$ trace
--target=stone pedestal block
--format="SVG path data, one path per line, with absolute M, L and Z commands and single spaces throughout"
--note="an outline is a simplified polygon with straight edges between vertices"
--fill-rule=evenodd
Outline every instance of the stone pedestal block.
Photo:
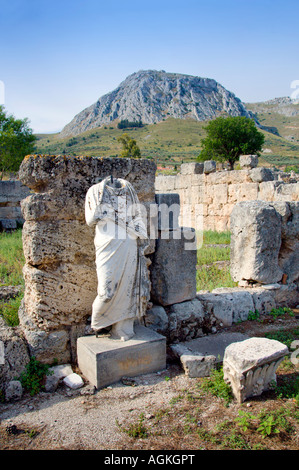
M 196 238 L 195 229 L 182 227 L 176 230 L 161 231 L 160 236 L 156 242 L 156 248 L 155 252 L 152 256 L 152 265 L 150 266 L 151 276 L 151 294 L 152 300 L 156 303 L 164 306 L 171 305 L 195 298 L 196 294 L 196 267 L 197 261 Z
M 159 371 L 166 368 L 166 338 L 163 336 L 145 327 L 139 325 L 135 327 L 135 336 L 131 339 L 127 341 L 116 340 L 104 335 L 102 337 L 86 336 L 78 338 L 77 343 L 77 355 L 78 365 L 82 373 L 90 383 L 99 389 L 119 381 L 124 376 L 131 377 Z
M 238 402 L 241 403 L 249 397 L 261 395 L 263 391 L 270 389 L 273 383 L 276 383 L 276 370 L 280 363 L 288 353 L 288 347 L 278 341 L 265 338 L 259 338 L 255 337 L 237 343 L 233 343 L 228 346 L 225 351 L 223 363 L 224 380 L 230 384 L 234 395 Z

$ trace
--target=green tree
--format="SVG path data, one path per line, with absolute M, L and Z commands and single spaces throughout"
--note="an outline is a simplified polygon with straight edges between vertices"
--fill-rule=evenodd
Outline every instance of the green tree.
M 122 151 L 120 155 L 120 157 L 127 158 L 141 158 L 141 154 L 140 149 L 137 144 L 135 139 L 130 138 L 128 134 L 124 133 L 123 135 L 118 138 L 118 140 L 122 145 Z
M 257 129 L 253 120 L 246 117 L 219 117 L 210 121 L 204 128 L 207 132 L 207 137 L 202 140 L 202 150 L 198 158 L 199 162 L 212 159 L 222 162 L 229 162 L 231 170 L 241 154 L 257 154 L 261 151 L 264 140 L 264 135 Z
M 14 116 L 7 114 L 3 106 L 0 106 L 0 172 L 11 171 L 18 171 L 20 165 L 24 157 L 28 154 L 32 153 L 34 149 L 34 143 L 36 138 L 32 133 L 32 131 L 29 126 L 28 119 L 15 119 Z

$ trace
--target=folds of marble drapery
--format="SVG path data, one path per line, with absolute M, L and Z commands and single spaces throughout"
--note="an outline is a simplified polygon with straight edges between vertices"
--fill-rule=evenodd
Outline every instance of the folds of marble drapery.
M 94 301 L 92 311 L 92 328 L 98 330 L 130 318 L 139 318 L 144 315 L 149 293 L 148 272 L 145 258 L 143 253 L 148 239 L 142 212 L 137 195 L 132 185 L 126 180 L 107 177 L 101 182 L 91 187 L 86 194 L 85 207 L 86 223 L 90 226 L 95 226 L 95 247 L 98 284 L 97 296 Z

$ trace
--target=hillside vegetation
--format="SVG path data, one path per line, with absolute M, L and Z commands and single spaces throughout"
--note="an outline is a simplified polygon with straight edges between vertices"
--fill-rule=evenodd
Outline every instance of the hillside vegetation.
M 179 169 L 179 165 L 184 162 L 195 161 L 201 149 L 201 141 L 205 135 L 204 127 L 207 123 L 190 120 L 185 120 L 170 118 L 157 124 L 149 124 L 142 127 L 125 129 L 126 133 L 136 140 L 141 152 L 142 158 L 154 159 L 159 167 L 167 167 L 171 169 Z M 37 135 L 37 139 L 35 152 L 43 154 L 59 154 L 110 157 L 118 157 L 121 152 L 121 145 L 117 140 L 123 133 L 124 129 L 117 129 L 117 123 L 112 126 L 106 126 L 85 132 L 77 136 L 69 138 L 61 138 L 60 134 L 51 134 Z M 287 140 L 284 136 L 289 126 L 296 127 L 297 123 L 299 129 L 299 116 L 289 117 L 262 114 L 257 116 L 263 125 L 277 127 L 280 136 L 263 130 L 265 137 L 264 151 L 259 162 L 264 165 L 274 166 L 298 165 L 299 155 L 299 134 L 292 140 Z

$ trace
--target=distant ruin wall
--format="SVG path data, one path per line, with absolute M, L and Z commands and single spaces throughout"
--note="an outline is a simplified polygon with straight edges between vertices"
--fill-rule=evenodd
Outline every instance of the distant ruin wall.
M 211 168 L 209 173 L 197 173 L 196 163 L 182 164 L 180 173 L 173 176 L 157 175 L 155 185 L 156 193 L 178 193 L 180 197 L 181 210 L 190 215 L 190 225 L 196 229 L 201 228 L 201 221 L 203 220 L 203 230 L 229 231 L 230 225 L 230 215 L 235 204 L 242 201 L 261 200 L 270 202 L 279 201 L 299 201 L 299 181 L 295 178 L 299 175 L 291 175 L 271 170 L 267 168 L 257 168 L 226 171 L 216 171 L 216 165 Z
M 6 181 L 0 181 L 0 230 L 15 229 L 18 225 L 23 223 L 24 221 L 21 211 L 20 203 L 22 199 L 28 196 L 31 191 L 18 180 L 8 180 Z

